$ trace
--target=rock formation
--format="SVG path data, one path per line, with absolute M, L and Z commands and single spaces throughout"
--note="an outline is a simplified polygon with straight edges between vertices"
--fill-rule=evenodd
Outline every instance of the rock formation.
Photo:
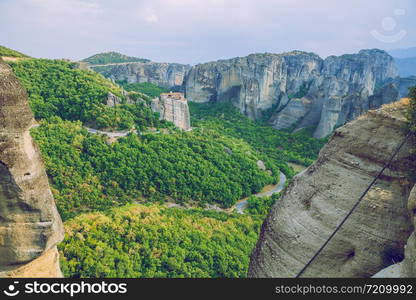
M 174 63 L 139 62 L 132 62 L 130 63 L 124 63 L 95 66 L 91 66 L 92 69 L 102 74 L 109 79 L 116 81 L 125 81 L 129 83 L 138 83 L 149 82 L 164 87 L 169 88 L 182 85 L 186 73 L 190 67 L 189 65 L 178 64 Z
M 406 136 L 405 101 L 384 105 L 382 109 L 371 111 L 335 131 L 327 145 L 321 150 L 318 160 L 301 174 L 295 177 L 282 196 L 272 208 L 262 227 L 258 242 L 252 254 L 249 269 L 249 277 L 294 277 L 305 265 L 331 234 L 387 162 L 394 151 Z M 413 224 L 416 208 L 414 185 L 416 178 L 410 174 L 416 170 L 415 145 L 416 140 L 412 135 L 406 142 L 391 164 L 371 188 L 355 211 L 323 251 L 304 273 L 303 277 L 369 277 L 385 267 L 400 261 L 405 257 L 403 274 L 416 276 L 415 256 L 416 252 L 415 233 L 408 239 L 414 228 Z
M 416 234 L 414 230 L 409 238 L 405 247 L 405 258 L 401 264 L 401 277 L 407 277 L 416 278 Z M 416 186 L 414 186 L 412 190 L 408 199 L 407 205 L 413 228 L 416 228 Z
M 34 123 L 34 119 L 28 104 L 28 99 L 26 93 L 12 72 L 11 68 L 0 60 L 0 277 L 57 277 L 61 276 L 56 245 L 63 239 L 63 226 L 55 205 L 43 164 L 37 147 L 32 140 L 29 130 Z
M 397 73 L 393 58 L 383 51 L 375 49 L 372 50 L 363 50 L 354 55 L 330 56 L 324 60 L 315 54 L 298 51 L 280 54 L 253 54 L 246 57 L 223 60 L 198 65 L 192 68 L 188 73 L 185 80 L 186 97 L 191 101 L 199 102 L 216 101 L 231 101 L 243 113 L 249 117 L 255 119 L 260 118 L 265 110 L 272 110 L 273 114 L 269 121 L 274 128 L 279 129 L 290 127 L 298 128 L 316 126 L 315 137 L 324 137 L 331 133 L 333 129 L 357 117 L 371 108 L 369 97 L 386 82 L 396 77 Z M 394 101 L 399 99 L 390 99 Z
M 330 134 L 334 129 L 357 117 L 370 109 L 375 109 L 386 103 L 394 102 L 407 95 L 407 84 L 416 81 L 414 77 L 403 79 L 397 78 L 397 70 L 394 59 L 382 50 L 363 50 L 356 54 L 333 56 L 323 59 L 316 54 L 299 51 L 277 54 L 252 54 L 246 57 L 240 57 L 201 64 L 192 67 L 188 65 L 148 62 L 121 63 L 90 66 L 110 79 L 131 82 L 149 82 L 168 88 L 174 86 L 185 91 L 187 100 L 197 102 L 220 101 L 230 101 L 243 113 L 253 119 L 262 118 L 266 113 L 271 116 L 268 121 L 276 129 L 290 128 L 297 129 L 307 127 L 316 127 L 314 137 L 324 137 Z
M 181 93 L 162 93 L 159 98 L 153 99 L 151 105 L 153 111 L 160 113 L 160 119 L 166 120 L 171 122 L 175 124 L 179 128 L 186 131 L 191 129 L 190 122 L 190 116 L 189 109 L 187 101 Z

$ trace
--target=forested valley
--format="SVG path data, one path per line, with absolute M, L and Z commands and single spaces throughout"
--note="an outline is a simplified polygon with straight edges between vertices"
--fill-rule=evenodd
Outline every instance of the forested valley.
M 256 241 L 261 224 L 271 205 L 279 199 L 279 193 L 267 198 L 250 197 L 269 185 L 278 183 L 281 170 L 290 179 L 295 173 L 289 162 L 307 166 L 314 160 L 325 141 L 311 138 L 308 129 L 294 133 L 275 130 L 266 124 L 253 121 L 242 115 L 231 104 L 202 104 L 190 103 L 193 130 L 189 132 L 180 131 L 151 110 L 149 100 L 166 90 L 150 84 L 116 84 L 92 71 L 79 69 L 76 63 L 60 60 L 25 58 L 9 63 L 28 93 L 32 110 L 39 125 L 32 128 L 31 133 L 40 148 L 57 206 L 66 226 L 66 237 L 59 247 L 64 275 L 70 277 L 245 277 L 250 253 Z M 90 133 L 88 127 L 110 131 L 131 130 L 127 136 L 112 140 L 108 136 Z M 232 210 L 238 200 L 249 197 L 245 214 L 239 214 Z M 115 106 L 106 105 L 109 93 L 119 98 L 121 102 Z M 258 161 L 264 162 L 265 169 L 259 168 Z M 174 204 L 180 207 L 167 207 L 167 203 Z M 108 58 L 99 57 L 97 63 Z

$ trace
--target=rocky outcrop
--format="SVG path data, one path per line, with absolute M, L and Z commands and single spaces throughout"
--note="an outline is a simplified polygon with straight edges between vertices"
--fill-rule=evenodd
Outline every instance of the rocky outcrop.
M 0 277 L 17 276 L 21 274 L 32 277 L 61 277 L 57 256 L 56 245 L 63 239 L 63 226 L 55 205 L 43 164 L 37 147 L 32 140 L 29 130 L 34 123 L 34 119 L 28 104 L 28 99 L 26 93 L 8 66 L 0 60 Z M 38 261 L 46 261 L 50 264 L 38 268 L 32 266 L 39 266 Z
M 253 54 L 246 57 L 223 60 L 198 65 L 192 68 L 188 73 L 185 80 L 186 97 L 191 101 L 199 102 L 218 101 L 230 101 L 243 113 L 249 117 L 255 119 L 260 118 L 265 110 L 270 110 L 274 111 L 270 120 L 271 125 L 278 129 L 290 127 L 298 128 L 316 126 L 315 137 L 324 137 L 331 133 L 333 129 L 353 119 L 372 108 L 369 98 L 380 87 L 386 82 L 396 77 L 397 73 L 393 58 L 383 51 L 374 49 L 372 50 L 363 50 L 354 55 L 330 56 L 324 60 L 315 54 L 298 51 L 280 54 Z
M 187 101 L 181 93 L 174 93 L 162 93 L 159 98 L 152 99 L 151 106 L 152 110 L 160 114 L 160 119 L 169 121 L 175 124 L 179 128 L 183 130 L 187 131 L 191 129 L 190 120 L 190 116 L 189 107 Z
M 249 277 L 294 277 L 305 265 L 331 234 L 387 162 L 394 151 L 406 136 L 405 101 L 386 105 L 381 109 L 369 112 L 335 131 L 327 145 L 321 151 L 318 160 L 300 175 L 295 177 L 282 196 L 272 208 L 262 227 L 258 242 L 252 254 L 249 269 Z M 416 138 L 410 137 L 388 167 L 366 195 L 355 211 L 323 251 L 304 273 L 303 277 L 367 277 L 390 265 L 402 260 L 405 254 L 405 274 L 415 275 L 415 242 L 414 234 L 408 239 L 414 227 L 411 220 L 415 213 L 414 191 L 410 193 L 415 183 L 415 178 L 410 173 L 416 171 L 415 146 Z M 404 254 L 406 242 L 408 245 Z
M 369 106 L 373 109 L 379 107 L 384 104 L 391 103 L 392 99 L 396 101 L 407 96 L 409 92 L 409 88 L 416 85 L 416 75 L 411 77 L 403 78 L 398 77 L 393 80 L 386 82 L 386 84 L 380 88 L 376 90 L 376 91 L 373 95 L 369 97 Z
M 114 93 L 108 92 L 106 105 L 112 107 L 114 107 L 118 105 L 122 104 L 122 99 L 113 94 Z
M 164 87 L 169 88 L 182 85 L 186 73 L 191 66 L 182 64 L 170 63 L 144 62 L 132 62 L 130 63 L 108 64 L 109 65 L 89 66 L 94 70 L 102 74 L 109 79 L 116 81 L 125 81 L 129 83 L 138 83 L 149 82 Z
M 409 238 L 405 247 L 405 258 L 401 265 L 401 277 L 407 277 L 416 278 L 416 234 L 414 230 Z M 412 222 L 413 228 L 416 228 L 416 186 L 414 186 L 410 194 L 407 204 L 408 209 L 410 217 Z

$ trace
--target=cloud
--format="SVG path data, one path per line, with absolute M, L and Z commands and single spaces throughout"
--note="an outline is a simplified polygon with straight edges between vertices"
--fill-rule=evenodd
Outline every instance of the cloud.
M 145 17 L 145 21 L 149 23 L 157 23 L 159 19 L 157 15 L 155 14 L 150 14 Z

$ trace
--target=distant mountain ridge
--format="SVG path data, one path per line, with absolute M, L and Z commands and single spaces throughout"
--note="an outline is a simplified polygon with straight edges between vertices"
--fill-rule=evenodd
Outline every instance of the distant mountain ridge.
M 408 58 L 394 58 L 398 69 L 399 76 L 403 77 L 416 76 L 416 57 L 410 57 Z
M 405 58 L 416 57 L 416 47 L 412 47 L 408 48 L 400 48 L 396 49 L 388 50 L 387 51 L 390 55 L 396 58 Z
M 143 63 L 150 62 L 150 60 L 148 59 L 141 58 L 129 56 L 116 52 L 112 51 L 111 52 L 99 53 L 82 60 L 82 62 L 84 62 L 88 63 L 92 65 L 103 65 L 115 63 L 141 62 Z
M 404 77 L 412 76 L 416 76 L 416 47 L 413 47 L 409 48 L 405 48 L 395 49 L 387 51 L 390 55 L 394 57 L 398 70 L 399 76 Z

